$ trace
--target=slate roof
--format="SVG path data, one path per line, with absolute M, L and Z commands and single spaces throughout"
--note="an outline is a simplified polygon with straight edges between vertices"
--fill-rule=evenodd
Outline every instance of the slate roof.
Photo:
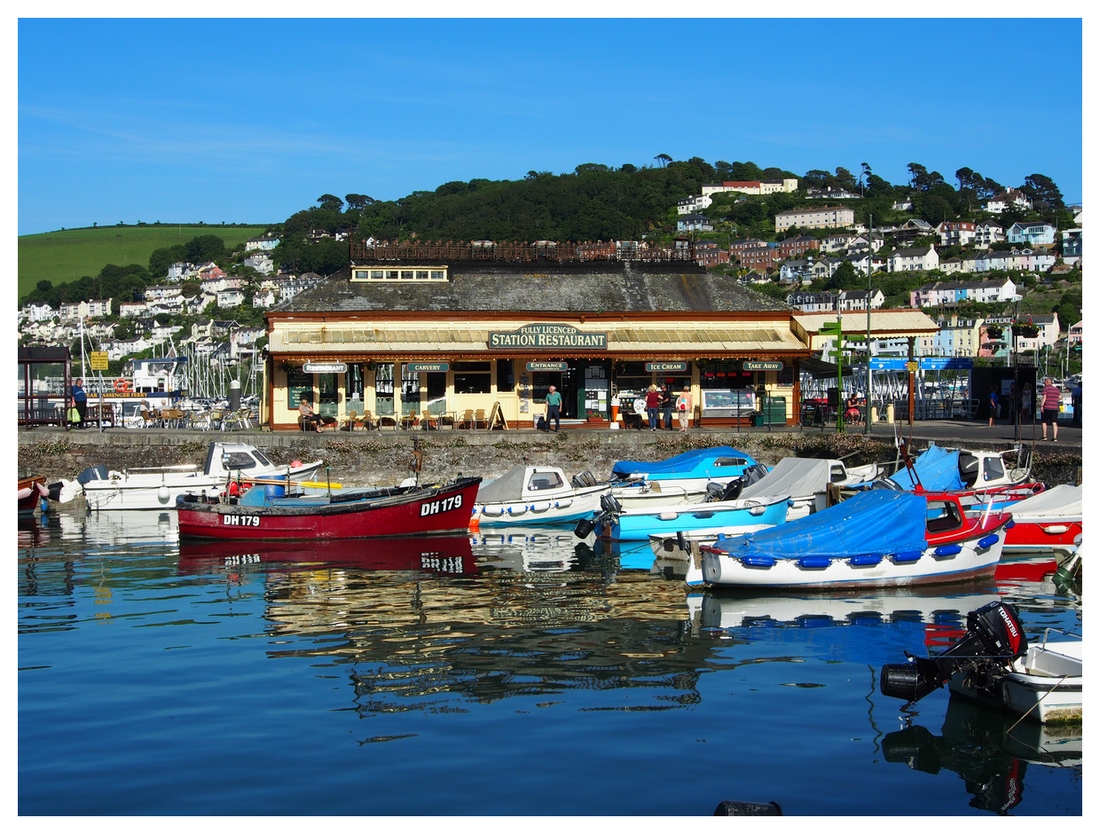
M 653 312 L 690 313 L 790 311 L 794 308 L 741 285 L 728 276 L 710 273 L 692 264 L 643 264 L 636 261 L 577 265 L 547 264 L 512 265 L 475 263 L 450 265 L 448 282 L 350 282 L 350 268 L 320 282 L 268 312 L 277 313 L 355 313 L 376 311 L 501 313 L 552 312 L 575 313 L 596 312 L 649 313 Z

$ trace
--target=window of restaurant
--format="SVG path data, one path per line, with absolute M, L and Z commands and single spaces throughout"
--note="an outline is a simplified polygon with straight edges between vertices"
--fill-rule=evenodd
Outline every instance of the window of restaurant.
M 452 365 L 454 384 L 455 394 L 491 394 L 491 376 L 492 366 L 489 361 L 483 362 L 457 362 Z
M 753 373 L 741 370 L 741 360 L 707 360 L 700 374 L 700 387 L 704 389 L 741 389 L 753 387 Z
M 375 414 L 382 416 L 394 416 L 394 367 L 392 363 L 379 363 L 375 369 Z

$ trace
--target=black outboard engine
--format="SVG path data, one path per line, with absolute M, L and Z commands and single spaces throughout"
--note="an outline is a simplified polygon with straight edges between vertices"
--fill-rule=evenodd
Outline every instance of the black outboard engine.
M 622 513 L 623 507 L 618 500 L 609 492 L 601 496 L 600 501 L 602 511 L 593 517 L 579 520 L 573 531 L 578 538 L 585 538 L 595 529 L 603 525 L 606 520 Z
M 767 467 L 763 464 L 757 463 L 746 468 L 739 477 L 743 480 L 746 486 L 753 484 L 762 479 L 768 472 Z
M 737 499 L 741 494 L 745 486 L 745 480 L 740 476 L 731 480 L 725 487 L 719 500 L 722 501 L 732 501 Z
M 955 672 L 992 664 L 1006 668 L 1013 659 L 1026 653 L 1028 644 L 1016 609 L 1009 604 L 997 601 L 970 612 L 967 616 L 967 633 L 953 646 L 941 654 L 931 658 L 918 658 L 907 654 L 909 663 L 883 665 L 880 676 L 880 690 L 884 695 L 900 698 L 910 703 L 916 702 L 944 684 Z

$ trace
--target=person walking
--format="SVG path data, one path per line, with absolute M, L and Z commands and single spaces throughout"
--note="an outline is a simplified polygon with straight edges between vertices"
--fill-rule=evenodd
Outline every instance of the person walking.
M 989 422 L 989 426 L 992 427 L 995 425 L 995 420 L 998 415 L 999 402 L 996 387 L 994 386 L 990 388 L 989 403 L 990 413 Z
M 660 404 L 662 415 L 663 428 L 670 431 L 673 430 L 672 417 L 673 405 L 674 399 L 672 395 L 668 384 L 667 383 L 662 386 L 660 391 L 661 397 Z
M 676 399 L 676 408 L 680 425 L 679 432 L 687 432 L 690 416 L 693 410 L 692 397 L 691 390 L 689 385 L 685 385 L 682 392 Z
M 659 413 L 661 398 L 660 392 L 655 384 L 651 384 L 647 390 L 646 395 L 646 408 L 649 427 L 651 431 L 655 431 L 659 426 Z
M 1061 394 L 1060 389 L 1052 384 L 1052 377 L 1044 377 L 1044 387 L 1041 392 L 1042 400 L 1042 429 L 1043 433 L 1042 440 L 1047 441 L 1048 425 L 1052 433 L 1051 442 L 1057 442 L 1058 426 L 1058 417 Z
M 554 385 L 550 385 L 545 399 L 546 409 L 547 410 L 546 417 L 548 425 L 553 423 L 552 431 L 558 432 L 560 428 L 562 397 Z
M 77 411 L 78 416 L 77 427 L 82 429 L 85 423 L 87 406 L 87 394 L 83 386 L 83 379 L 77 378 L 72 386 L 71 393 L 72 402 Z

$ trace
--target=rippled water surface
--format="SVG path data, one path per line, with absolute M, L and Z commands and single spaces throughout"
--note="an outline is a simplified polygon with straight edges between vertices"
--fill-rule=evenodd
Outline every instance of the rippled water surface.
M 967 612 L 999 596 L 1017 604 L 1030 636 L 1050 627 L 1081 631 L 1081 598 L 1045 580 L 1011 579 L 943 590 L 844 597 L 690 595 L 680 580 L 654 571 L 648 549 L 606 554 L 567 528 L 452 538 L 221 548 L 178 544 L 173 513 L 117 512 L 86 516 L 67 511 L 21 523 L 18 533 L 18 803 L 23 815 L 711 815 L 722 800 L 779 804 L 784 815 L 1080 815 L 1082 810 L 1082 727 L 1056 732 L 931 693 L 911 710 L 878 692 L 879 668 L 957 638 Z

